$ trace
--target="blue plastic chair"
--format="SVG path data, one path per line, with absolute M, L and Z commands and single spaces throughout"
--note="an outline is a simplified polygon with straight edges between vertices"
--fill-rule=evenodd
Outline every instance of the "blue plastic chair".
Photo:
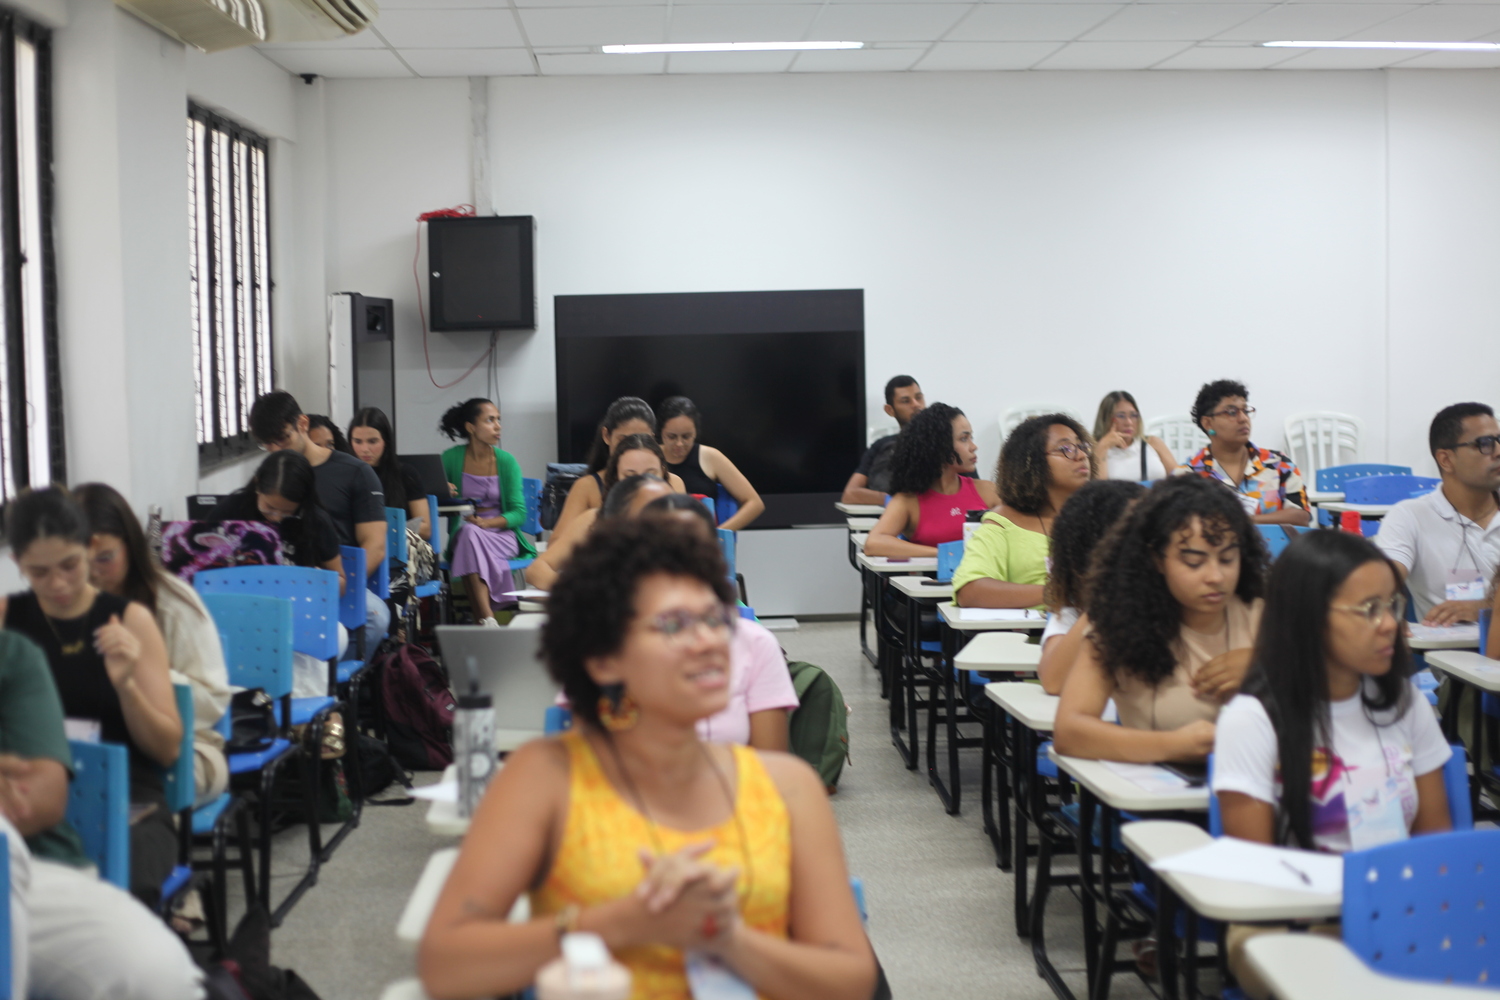
M 1353 479 L 1398 475 L 1411 476 L 1413 472 L 1412 467 L 1395 465 L 1363 463 L 1337 466 L 1317 470 L 1315 477 L 1315 489 L 1320 492 L 1333 492 L 1342 491 L 1347 481 Z
M 429 533 L 428 540 L 436 555 L 437 573 L 432 580 L 416 583 L 413 588 L 413 594 L 416 599 L 435 598 L 439 623 L 446 622 L 446 604 L 442 574 L 447 567 L 442 557 L 443 548 L 440 542 L 438 504 L 437 496 L 427 495 Z M 407 634 L 413 634 L 413 630 L 409 629 Z
M 717 531 L 718 538 L 727 566 L 727 576 L 732 585 L 736 580 L 737 532 L 720 528 Z
M 173 684 L 174 695 L 183 733 L 177 760 L 171 767 L 163 769 L 163 783 L 167 809 L 178 817 L 179 849 L 178 862 L 162 885 L 158 912 L 164 914 L 169 910 L 173 900 L 190 885 L 192 878 L 191 851 L 191 814 L 196 798 L 193 740 L 194 734 L 194 713 L 191 687 L 183 684 Z
M 526 520 L 516 530 L 530 534 L 535 538 L 541 533 L 540 519 L 540 506 L 542 487 L 542 480 L 523 477 L 522 484 L 526 510 Z M 523 570 L 534 561 L 532 556 L 509 560 L 509 568 L 513 571 Z
M 1494 906 L 1500 898 L 1500 830 L 1484 829 L 1412 838 L 1345 855 L 1341 922 L 1344 943 L 1373 970 L 1393 976 L 1463 985 L 1492 986 L 1500 972 L 1500 958 L 1489 939 L 1498 932 Z
M 717 486 L 714 509 L 716 516 L 716 523 L 721 524 L 733 517 L 737 512 L 740 506 L 737 500 L 721 484 Z
M 951 581 L 956 570 L 963 558 L 965 550 L 965 541 L 959 540 L 938 545 L 936 579 L 945 582 Z
M 336 683 L 345 683 L 364 667 L 367 654 L 364 631 L 369 612 L 364 589 L 358 582 L 366 580 L 366 555 L 363 548 L 356 546 L 340 546 L 345 578 L 345 589 L 338 602 L 338 621 L 348 631 L 354 652 L 336 665 Z
M 1268 548 L 1273 562 L 1289 546 L 1290 540 L 1280 525 L 1270 524 L 1257 524 L 1260 533 Z
M 554 735 L 570 730 L 573 724 L 573 717 L 569 708 L 556 705 L 546 708 L 544 715 L 544 735 Z
M 722 519 L 718 518 L 716 512 L 716 503 L 714 498 L 694 495 L 706 508 L 715 518 L 715 524 L 722 523 Z
M 407 512 L 399 508 L 385 507 L 387 525 L 387 540 L 386 549 L 388 561 L 394 564 L 393 568 L 405 566 L 409 557 L 406 532 Z
M 102 878 L 128 892 L 130 887 L 129 786 L 129 760 L 127 748 L 119 744 L 82 742 L 69 740 L 73 762 L 73 776 L 70 782 L 66 818 L 79 834 L 85 854 L 97 868 Z
M 1441 483 L 1439 479 L 1406 475 L 1384 475 L 1346 480 L 1344 484 L 1345 502 L 1353 504 L 1395 504 L 1403 500 L 1428 494 Z

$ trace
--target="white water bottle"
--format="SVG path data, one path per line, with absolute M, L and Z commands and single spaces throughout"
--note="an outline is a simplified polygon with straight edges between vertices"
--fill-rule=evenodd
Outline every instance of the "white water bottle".
M 614 960 L 599 936 L 588 933 L 569 933 L 562 938 L 561 946 L 563 955 L 541 969 L 536 980 L 537 1000 L 627 1000 L 631 990 L 631 976 L 628 969 Z
M 494 739 L 494 711 L 491 695 L 479 692 L 474 660 L 470 658 L 468 664 L 470 679 L 470 692 L 458 697 L 454 714 L 453 733 L 455 761 L 458 779 L 458 810 L 460 817 L 470 818 L 479 803 L 495 770 L 497 758 Z

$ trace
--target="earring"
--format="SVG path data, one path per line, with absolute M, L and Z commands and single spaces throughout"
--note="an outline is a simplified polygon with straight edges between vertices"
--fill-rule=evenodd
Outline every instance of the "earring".
M 639 708 L 625 692 L 622 684 L 605 686 L 598 703 L 598 713 L 600 721 L 606 730 L 612 733 L 625 731 L 634 727 L 639 722 Z
M 1207 436 L 1216 436 L 1216 431 L 1210 428 L 1207 432 Z

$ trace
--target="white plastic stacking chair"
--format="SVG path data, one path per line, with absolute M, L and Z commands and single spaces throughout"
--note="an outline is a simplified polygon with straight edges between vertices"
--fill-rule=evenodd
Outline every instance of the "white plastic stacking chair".
M 1160 437 L 1179 465 L 1184 463 L 1208 444 L 1208 437 L 1192 420 L 1191 416 L 1185 414 L 1156 417 L 1146 423 L 1145 429 L 1146 435 Z
M 1003 412 L 999 418 L 999 424 L 1002 443 L 1016 427 L 1026 420 L 1038 416 L 1055 413 L 1063 413 L 1083 425 L 1083 421 L 1067 408 L 1059 405 L 1044 403 L 1027 403 L 1015 406 Z
M 892 434 L 898 433 L 899 427 L 894 424 L 887 424 L 883 425 L 872 425 L 867 427 L 867 448 L 875 442 L 875 441 Z
M 1328 411 L 1312 411 L 1288 417 L 1285 422 L 1286 451 L 1296 464 L 1305 483 L 1315 483 L 1317 470 L 1343 465 L 1359 463 L 1363 426 L 1361 419 L 1350 414 Z

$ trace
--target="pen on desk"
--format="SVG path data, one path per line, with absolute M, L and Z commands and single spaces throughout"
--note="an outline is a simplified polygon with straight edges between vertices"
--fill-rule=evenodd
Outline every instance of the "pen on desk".
M 1307 874 L 1291 864 L 1284 859 L 1280 859 L 1280 863 L 1299 878 L 1304 884 L 1311 885 L 1311 880 Z

